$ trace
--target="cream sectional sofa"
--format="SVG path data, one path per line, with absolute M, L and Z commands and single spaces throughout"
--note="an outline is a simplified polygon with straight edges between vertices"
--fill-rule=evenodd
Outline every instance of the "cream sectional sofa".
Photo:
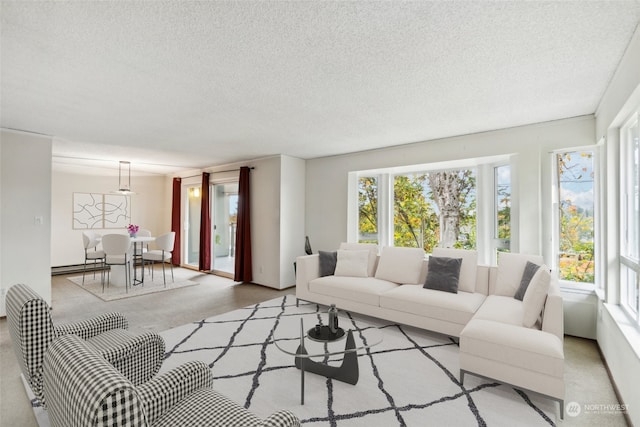
M 320 254 L 297 257 L 296 298 L 325 305 L 335 304 L 338 308 L 421 328 L 460 338 L 460 379 L 462 384 L 466 372 L 493 379 L 548 396 L 560 403 L 560 416 L 563 417 L 564 396 L 563 307 L 557 280 L 551 276 L 546 268 L 542 266 L 530 282 L 536 283 L 537 295 L 532 290 L 522 301 L 515 298 L 527 261 L 543 266 L 542 257 L 517 254 L 501 254 L 500 266 L 478 266 L 476 251 L 435 248 L 432 256 L 462 259 L 457 293 L 423 288 L 429 272 L 429 263 L 421 249 L 407 248 L 383 248 L 379 257 L 375 245 L 353 244 L 342 243 L 338 252 L 335 274 L 322 276 Z M 358 263 L 366 262 L 366 266 L 354 267 Z M 537 298 L 537 304 L 530 303 Z

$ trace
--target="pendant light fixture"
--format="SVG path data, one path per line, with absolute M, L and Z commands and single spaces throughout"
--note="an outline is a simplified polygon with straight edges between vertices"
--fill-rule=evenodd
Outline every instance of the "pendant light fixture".
M 129 161 L 119 161 L 119 183 L 117 193 L 125 195 L 135 194 L 131 189 L 131 167 Z

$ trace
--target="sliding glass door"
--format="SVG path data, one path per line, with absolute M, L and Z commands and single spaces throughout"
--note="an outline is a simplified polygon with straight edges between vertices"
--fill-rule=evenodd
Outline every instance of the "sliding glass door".
M 232 182 L 212 185 L 212 230 L 211 234 L 212 238 L 212 269 L 215 273 L 226 276 L 233 276 L 235 263 L 235 243 L 237 219 L 238 191 L 238 182 Z
M 201 185 L 186 185 L 183 189 L 183 204 L 184 208 L 183 225 L 183 264 L 197 269 L 199 266 L 200 226 L 201 206 Z

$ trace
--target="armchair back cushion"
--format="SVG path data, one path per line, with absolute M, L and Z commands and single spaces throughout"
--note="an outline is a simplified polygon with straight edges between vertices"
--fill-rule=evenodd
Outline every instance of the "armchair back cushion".
M 55 331 L 51 318 L 48 304 L 28 286 L 21 284 L 10 287 L 6 296 L 6 311 L 9 330 L 15 354 L 25 378 L 38 398 L 42 400 L 41 390 L 42 372 L 42 361 L 49 345 L 55 337 Z
M 128 380 L 102 357 L 89 349 L 84 342 L 74 335 L 68 335 L 55 340 L 50 346 L 43 363 L 45 372 L 43 384 L 47 402 L 47 411 L 52 426 L 144 426 L 148 425 L 142 401 L 132 383 Z

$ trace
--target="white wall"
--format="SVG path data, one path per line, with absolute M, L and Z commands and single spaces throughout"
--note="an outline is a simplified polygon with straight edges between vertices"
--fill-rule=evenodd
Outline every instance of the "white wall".
M 634 404 L 638 401 L 637 392 L 640 381 L 640 332 L 635 328 L 627 326 L 620 308 L 615 305 L 619 303 L 619 258 L 619 198 L 619 127 L 632 110 L 640 106 L 640 29 L 637 29 L 618 68 L 605 93 L 596 112 L 596 136 L 606 138 L 607 168 L 606 181 L 604 185 L 603 202 L 606 207 L 604 211 L 606 228 L 604 233 L 605 253 L 607 269 L 605 283 L 606 307 L 600 300 L 597 321 L 597 335 L 598 343 L 606 360 L 613 378 L 624 402 L 629 405 L 628 414 L 633 425 L 640 425 L 640 405 Z M 626 330 L 627 336 L 622 332 Z
M 306 233 L 310 238 L 314 249 L 331 250 L 347 239 L 347 178 L 350 171 L 442 162 L 470 158 L 512 154 L 512 179 L 519 198 L 519 209 L 512 212 L 513 229 L 519 238 L 515 240 L 511 250 L 524 253 L 541 253 L 550 262 L 551 246 L 550 235 L 542 231 L 550 229 L 551 194 L 549 186 L 544 186 L 542 181 L 549 181 L 551 174 L 551 159 L 550 152 L 557 149 L 595 144 L 593 116 L 575 118 L 496 131 L 424 142 L 340 156 L 308 160 L 306 178 Z
M 4 296 L 8 288 L 17 283 L 25 283 L 31 287 L 51 305 L 50 245 L 51 237 L 51 160 L 52 138 L 3 130 L 0 133 L 0 294 L 0 315 L 6 315 Z
M 82 241 L 82 230 L 74 229 L 72 223 L 73 193 L 77 192 L 88 193 L 103 193 L 108 194 L 118 188 L 118 176 L 112 176 L 77 174 L 54 170 L 52 174 L 52 191 L 51 266 L 62 266 L 80 264 L 84 263 L 84 253 Z M 165 176 L 141 176 L 131 175 L 131 188 L 136 194 L 131 195 L 131 222 L 151 231 L 154 236 L 168 232 L 166 217 L 171 215 L 167 208 L 171 204 L 166 202 Z M 126 233 L 126 229 L 95 229 L 99 234 L 116 233 Z
M 251 172 L 251 217 L 253 282 L 275 288 L 280 288 L 280 180 L 281 160 L 279 156 L 247 162 L 247 165 L 255 167 Z
M 280 228 L 280 289 L 296 285 L 293 263 L 298 256 L 304 255 L 305 205 L 305 160 L 288 156 L 281 156 L 281 192 L 280 209 L 281 213 Z

